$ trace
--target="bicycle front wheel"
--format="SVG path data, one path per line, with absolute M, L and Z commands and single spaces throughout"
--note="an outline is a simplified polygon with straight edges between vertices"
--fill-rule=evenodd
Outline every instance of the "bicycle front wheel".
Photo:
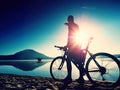
M 107 87 L 114 87 L 118 85 L 120 81 L 120 63 L 118 59 L 112 55 L 107 53 L 99 53 L 95 54 L 91 57 L 89 58 L 86 64 L 87 75 L 89 80 L 93 83 L 93 84 L 102 86 Z
M 66 59 L 61 56 L 60 57 L 56 57 L 51 63 L 50 68 L 50 73 L 53 79 L 57 81 L 62 81 L 67 77 L 68 73 L 67 70 L 68 72 L 67 67 L 67 63 Z

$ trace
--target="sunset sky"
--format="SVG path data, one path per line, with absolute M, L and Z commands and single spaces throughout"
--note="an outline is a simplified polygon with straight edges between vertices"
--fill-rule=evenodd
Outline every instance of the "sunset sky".
M 4 55 L 13 54 L 19 51 L 26 49 L 33 49 L 49 56 L 54 56 L 58 55 L 60 51 L 58 51 L 55 47 L 54 49 L 54 45 L 58 45 L 62 46 L 66 45 L 67 39 L 67 26 L 64 25 L 65 22 L 67 22 L 67 16 L 69 15 L 73 15 L 75 19 L 75 21 L 79 26 L 81 33 L 83 33 L 84 37 L 88 37 L 82 39 L 83 41 L 82 43 L 87 40 L 87 38 L 92 36 L 94 38 L 90 46 L 90 49 L 93 53 L 98 52 L 106 52 L 114 54 L 120 54 L 120 4 L 119 0 L 1 0 L 0 3 L 0 55 Z

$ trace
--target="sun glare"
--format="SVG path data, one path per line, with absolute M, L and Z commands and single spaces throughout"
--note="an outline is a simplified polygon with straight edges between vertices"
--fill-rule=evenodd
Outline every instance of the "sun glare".
M 101 28 L 99 23 L 95 20 L 93 18 L 89 18 L 89 17 L 82 15 L 84 16 L 82 16 L 78 18 L 77 19 L 76 21 L 78 22 L 76 22 L 79 26 L 79 31 L 80 32 L 76 33 L 75 37 L 76 41 L 76 43 L 79 43 L 83 49 L 84 48 L 85 48 L 88 42 L 89 38 L 93 37 L 93 38 L 97 39 L 97 38 L 101 33 L 102 28 Z
M 76 33 L 75 36 L 75 43 L 81 45 L 83 49 L 83 47 L 84 45 L 85 47 L 88 40 L 90 37 L 88 33 L 84 31 L 80 31 Z

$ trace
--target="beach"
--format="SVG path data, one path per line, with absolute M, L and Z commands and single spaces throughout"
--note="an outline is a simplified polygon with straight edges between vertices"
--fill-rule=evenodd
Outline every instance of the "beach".
M 120 85 L 114 88 L 107 88 L 99 86 L 95 86 L 90 83 L 92 82 L 86 81 L 85 80 L 84 87 L 81 89 L 80 84 L 75 81 L 74 81 L 71 83 L 67 85 L 66 85 L 62 82 L 55 81 L 51 78 L 50 77 L 36 76 L 21 75 L 9 74 L 2 74 L 1 72 L 0 77 L 0 90 L 116 90 L 120 90 Z

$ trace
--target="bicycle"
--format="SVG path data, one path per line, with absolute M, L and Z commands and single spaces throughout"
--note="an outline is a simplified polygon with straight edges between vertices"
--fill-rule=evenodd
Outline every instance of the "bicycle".
M 116 87 L 120 82 L 120 63 L 118 59 L 114 56 L 108 53 L 102 52 L 94 54 L 93 54 L 88 50 L 90 42 L 91 42 L 92 38 L 90 38 L 87 45 L 85 49 L 82 49 L 85 55 L 85 61 L 83 62 L 87 61 L 86 62 L 85 64 L 84 62 L 84 68 L 86 72 L 85 73 L 87 77 L 91 82 L 94 85 L 99 85 L 105 87 Z M 51 61 L 50 69 L 50 73 L 53 79 L 57 81 L 62 81 L 66 78 L 68 73 L 67 72 L 67 64 L 66 59 L 67 61 L 67 55 L 68 49 L 64 47 L 59 46 L 55 46 L 56 48 L 60 48 L 59 49 L 64 51 L 64 55 L 63 56 L 59 56 L 53 59 L 52 63 Z M 71 59 L 71 63 L 72 61 L 74 65 L 75 64 L 76 68 L 77 67 L 79 66 L 75 63 L 74 62 L 76 60 Z M 88 59 L 86 57 L 86 56 L 88 53 L 90 57 Z M 86 60 L 86 59 L 88 60 L 86 61 Z

